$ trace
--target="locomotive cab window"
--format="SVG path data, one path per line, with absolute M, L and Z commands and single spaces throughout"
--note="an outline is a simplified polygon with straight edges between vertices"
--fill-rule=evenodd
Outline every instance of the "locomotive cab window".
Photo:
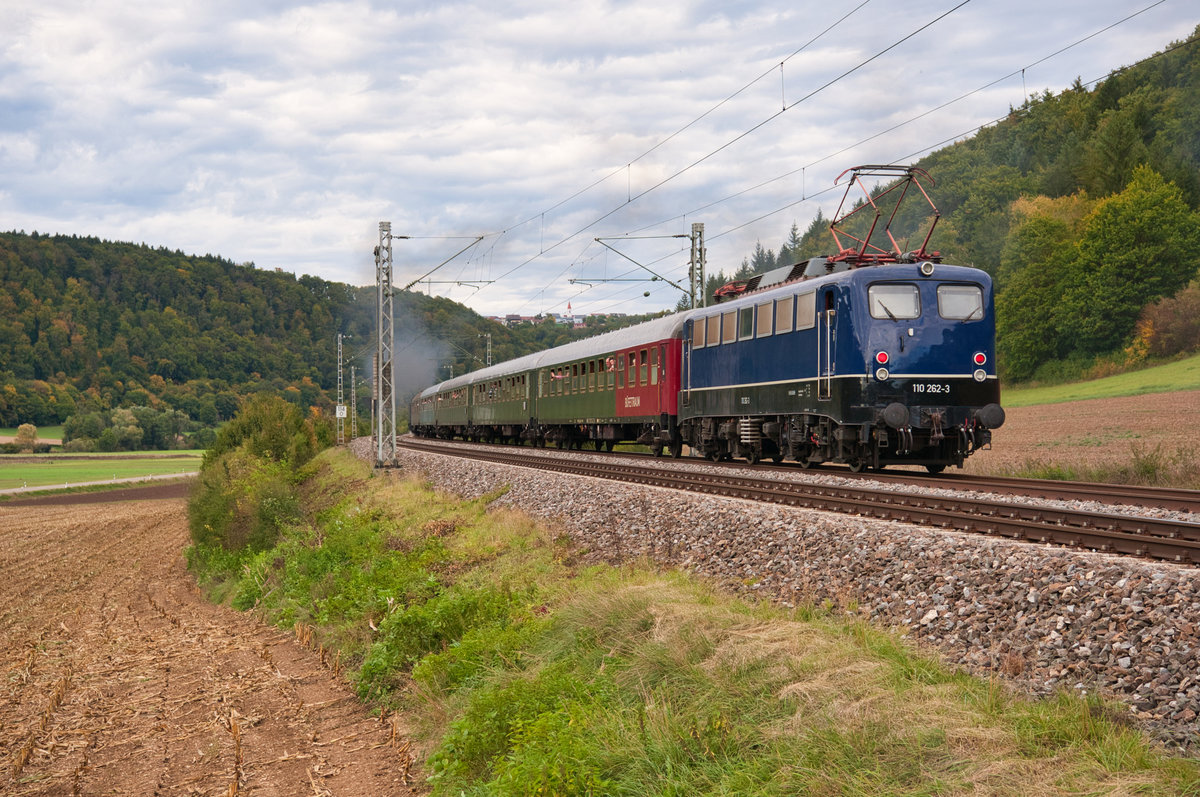
M 976 285 L 960 285 L 944 284 L 937 287 L 937 295 L 939 314 L 942 318 L 953 320 L 963 320 L 968 321 L 981 319 L 984 313 L 982 289 Z
M 917 286 L 909 284 L 874 284 L 869 287 L 868 292 L 870 314 L 873 318 L 895 320 L 916 318 L 920 316 L 920 300 Z

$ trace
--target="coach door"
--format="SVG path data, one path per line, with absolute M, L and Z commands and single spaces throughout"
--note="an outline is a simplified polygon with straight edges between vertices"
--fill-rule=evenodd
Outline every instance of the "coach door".
M 690 359 L 695 320 L 684 334 L 682 343 L 681 362 L 681 382 L 680 386 L 681 398 L 681 407 L 690 407 L 690 388 L 691 376 Z
M 834 347 L 836 312 L 835 307 L 835 294 L 833 288 L 826 288 L 819 300 L 819 308 L 816 326 L 817 330 L 817 364 L 818 400 L 829 400 L 831 396 L 832 379 L 834 375 Z

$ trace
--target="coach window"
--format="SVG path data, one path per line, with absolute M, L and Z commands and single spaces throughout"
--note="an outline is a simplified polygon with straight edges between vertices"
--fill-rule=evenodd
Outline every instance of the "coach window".
M 692 344 L 693 348 L 702 348 L 705 344 L 705 336 L 706 324 L 704 319 L 697 319 L 693 321 L 692 330 Z
M 722 314 L 722 331 L 721 340 L 723 344 L 733 343 L 736 339 L 737 327 L 737 311 L 731 311 L 726 313 Z
M 970 321 L 981 319 L 983 315 L 983 298 L 981 288 L 976 285 L 956 285 L 944 284 L 937 287 L 937 294 L 939 314 L 945 319 Z
M 917 318 L 920 314 L 920 304 L 918 287 L 910 284 L 881 284 L 870 285 L 868 292 L 870 313 L 873 318 L 896 320 Z
M 659 362 L 658 349 L 657 348 L 650 350 L 650 385 L 658 385 L 658 374 Z
M 639 378 L 638 382 L 639 386 L 647 386 L 649 374 L 648 373 L 648 351 L 644 349 L 640 353 L 639 359 L 640 369 Z
M 757 337 L 763 337 L 773 334 L 773 311 L 774 307 L 773 302 L 768 301 L 758 305 L 756 309 L 756 319 Z
M 588 392 L 594 392 L 596 387 L 596 365 L 594 360 L 588 362 L 587 365 L 589 373 L 588 376 Z
M 624 354 L 619 354 L 617 358 L 617 389 L 624 389 L 625 385 L 626 362 L 626 358 Z
M 790 295 L 789 297 L 777 300 L 775 303 L 775 317 L 774 330 L 775 334 L 779 334 L 791 332 L 793 328 L 793 307 L 794 299 Z
M 795 297 L 796 307 L 796 329 L 800 330 L 812 328 L 815 324 L 816 306 L 816 296 L 815 292 L 807 292 L 809 293 L 800 294 Z

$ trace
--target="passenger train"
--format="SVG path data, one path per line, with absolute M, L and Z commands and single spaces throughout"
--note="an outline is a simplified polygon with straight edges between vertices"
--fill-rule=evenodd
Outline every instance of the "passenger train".
M 415 396 L 410 407 L 410 429 L 416 436 L 612 449 L 619 442 L 637 442 L 679 458 L 685 450 L 708 459 L 793 460 L 805 467 L 827 462 L 844 463 L 854 471 L 917 464 L 935 473 L 962 464 L 971 453 L 990 444 L 991 432 L 1005 422 L 996 370 L 992 279 L 980 269 L 941 263 L 936 253 L 869 252 L 869 233 L 860 248 L 807 260 L 723 289 L 734 297 L 715 305 L 671 315 L 478 370 L 432 386 Z

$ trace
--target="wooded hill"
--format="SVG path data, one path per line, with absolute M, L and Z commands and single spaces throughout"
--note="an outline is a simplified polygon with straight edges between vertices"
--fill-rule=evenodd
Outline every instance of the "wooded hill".
M 975 264 L 996 277 L 1000 362 L 1006 380 L 1078 375 L 1200 347 L 1200 287 L 1193 283 L 1200 260 L 1200 51 L 1197 34 L 1088 88 L 1078 82 L 1062 91 L 1037 94 L 1003 120 L 916 163 L 937 181 L 930 191 L 942 215 L 930 244 L 949 262 Z M 0 232 L 0 426 L 58 423 L 73 415 L 138 405 L 179 412 L 207 425 L 231 416 L 242 397 L 263 391 L 279 393 L 302 408 L 329 405 L 336 382 L 336 335 L 346 333 L 345 361 L 366 376 L 374 333 L 375 291 L 176 251 L 88 238 Z M 609 324 L 579 332 L 551 323 L 508 330 L 447 299 L 406 292 L 397 297 L 397 374 L 400 394 L 483 365 L 489 333 L 496 362 L 607 329 Z M 802 233 L 794 223 L 778 253 L 759 246 L 736 274 L 711 277 L 709 287 L 832 250 L 827 219 L 818 216 Z M 930 221 L 924 204 L 909 203 L 894 225 L 898 239 L 919 240 Z
M 336 335 L 342 332 L 347 401 L 350 364 L 356 365 L 364 414 L 369 396 L 368 374 L 375 333 L 375 290 L 237 264 L 214 255 L 190 256 L 177 251 L 75 236 L 50 236 L 0 232 L 0 426 L 59 424 L 71 416 L 129 406 L 171 408 L 207 425 L 231 417 L 243 397 L 260 392 L 276 392 L 301 407 L 329 407 L 336 391 Z M 553 323 L 511 331 L 450 300 L 408 292 L 396 296 L 396 335 L 398 390 L 424 388 L 438 376 L 484 364 L 489 333 L 496 362 L 603 330 L 603 326 L 579 332 Z

